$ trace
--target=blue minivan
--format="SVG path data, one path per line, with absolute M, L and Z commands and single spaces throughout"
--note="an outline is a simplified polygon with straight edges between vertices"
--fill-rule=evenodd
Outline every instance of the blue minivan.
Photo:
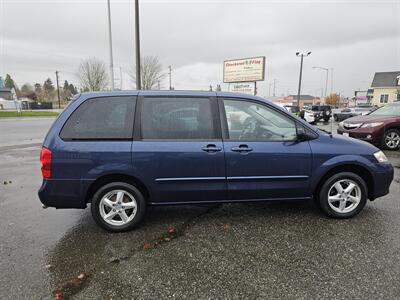
M 133 229 L 143 218 L 148 205 L 190 204 L 283 200 L 313 200 L 327 216 L 337 218 L 349 218 L 360 212 L 368 199 L 373 200 L 388 193 L 394 172 L 384 153 L 368 143 L 350 138 L 326 133 L 312 126 L 270 102 L 259 97 L 225 92 L 171 91 L 122 91 L 114 92 L 83 93 L 77 96 L 55 121 L 45 139 L 40 157 L 42 167 L 43 183 L 38 194 L 44 207 L 67 208 L 85 208 L 89 202 L 94 220 L 103 228 L 115 232 Z

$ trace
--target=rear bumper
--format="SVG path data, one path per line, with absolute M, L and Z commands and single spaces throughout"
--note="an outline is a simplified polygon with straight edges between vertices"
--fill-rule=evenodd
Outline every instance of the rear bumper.
M 44 180 L 38 192 L 39 198 L 42 204 L 48 207 L 63 208 L 86 208 L 86 195 L 91 182 L 91 180 L 55 180 Z

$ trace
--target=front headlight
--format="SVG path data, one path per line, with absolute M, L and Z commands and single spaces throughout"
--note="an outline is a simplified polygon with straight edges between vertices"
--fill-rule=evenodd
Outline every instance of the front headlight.
M 379 152 L 374 153 L 374 157 L 376 158 L 379 163 L 387 162 L 388 160 L 386 156 L 382 151 L 377 151 Z
M 344 126 L 344 121 L 343 121 L 339 123 L 339 126 L 342 127 Z
M 365 123 L 360 127 L 363 128 L 370 128 L 380 126 L 384 124 L 383 122 L 375 122 L 371 123 Z

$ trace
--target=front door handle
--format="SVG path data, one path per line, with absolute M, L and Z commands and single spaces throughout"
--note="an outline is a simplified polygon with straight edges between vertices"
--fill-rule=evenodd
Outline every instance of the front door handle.
M 235 152 L 238 152 L 243 154 L 247 154 L 249 152 L 253 151 L 253 149 L 247 145 L 243 144 L 236 147 L 232 147 L 231 150 Z
M 202 148 L 202 150 L 206 152 L 213 153 L 222 151 L 222 148 L 220 147 L 218 147 L 214 144 L 208 144 L 208 145 Z

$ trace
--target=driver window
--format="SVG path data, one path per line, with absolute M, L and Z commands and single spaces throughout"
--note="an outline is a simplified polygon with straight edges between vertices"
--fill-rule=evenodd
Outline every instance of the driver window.
M 225 109 L 229 135 L 229 140 L 248 141 L 294 141 L 297 137 L 296 125 L 294 121 L 282 114 L 266 106 L 252 102 L 241 100 L 223 100 Z

